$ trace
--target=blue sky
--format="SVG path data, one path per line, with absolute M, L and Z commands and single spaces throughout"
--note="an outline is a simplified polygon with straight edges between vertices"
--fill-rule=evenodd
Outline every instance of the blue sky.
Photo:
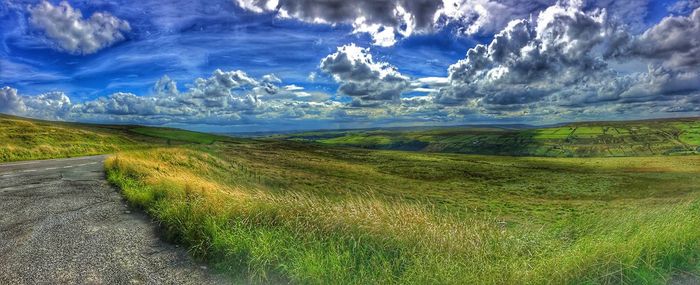
M 700 37 L 700 1 L 616 1 L 426 0 L 368 1 L 227 0 L 215 1 L 28 1 L 0 0 L 0 112 L 48 119 L 176 126 L 209 131 L 246 131 L 507 122 L 548 123 L 563 121 L 652 117 L 695 116 L 700 112 L 700 43 L 691 39 Z

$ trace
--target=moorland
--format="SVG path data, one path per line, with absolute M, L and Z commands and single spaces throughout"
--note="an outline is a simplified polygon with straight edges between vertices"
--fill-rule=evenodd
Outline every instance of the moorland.
M 536 129 L 492 129 L 372 130 L 306 133 L 251 139 L 234 138 L 172 129 L 135 126 L 112 126 L 49 122 L 4 116 L 0 118 L 0 161 L 5 161 L 111 153 L 105 164 L 108 178 L 131 204 L 144 210 L 162 226 L 164 238 L 187 247 L 195 257 L 205 260 L 236 283 L 380 284 L 665 284 L 677 277 L 700 273 L 700 163 L 697 119 L 582 123 Z M 406 139 L 427 142 L 425 146 L 408 150 L 400 144 L 388 143 Z M 501 144 L 513 145 L 512 149 L 497 147 Z M 475 145 L 488 145 L 482 151 Z

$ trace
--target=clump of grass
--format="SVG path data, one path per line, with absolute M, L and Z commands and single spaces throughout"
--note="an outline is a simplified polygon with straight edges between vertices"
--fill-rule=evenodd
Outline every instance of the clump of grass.
M 568 214 L 562 214 L 560 196 L 545 198 L 536 192 L 508 194 L 509 185 L 490 186 L 493 190 L 502 189 L 499 202 L 492 201 L 484 192 L 457 200 L 447 207 L 438 204 L 442 199 L 423 199 L 427 185 L 453 192 L 470 191 L 456 181 L 473 180 L 475 176 L 463 178 L 458 171 L 437 180 L 424 175 L 414 175 L 400 171 L 423 171 L 419 168 L 396 168 L 388 175 L 380 168 L 397 166 L 412 159 L 408 154 L 321 149 L 310 150 L 301 145 L 271 146 L 262 142 L 241 145 L 200 148 L 166 148 L 120 153 L 108 159 L 106 165 L 110 181 L 118 185 L 131 203 L 143 208 L 161 222 L 168 238 L 187 245 L 194 255 L 207 260 L 239 281 L 257 283 L 284 282 L 318 284 L 442 284 L 663 283 L 674 270 L 697 270 L 700 247 L 700 208 L 696 193 L 683 192 L 666 198 L 626 198 L 622 201 L 598 200 L 593 196 L 567 205 Z M 565 172 L 581 171 L 581 161 L 538 159 L 534 161 L 483 157 L 465 157 L 485 165 L 479 177 L 506 181 L 495 173 L 504 164 L 533 164 Z M 522 216 L 519 220 L 490 207 L 464 211 L 457 208 L 471 208 L 473 204 L 499 203 Z M 631 160 L 626 163 L 611 162 L 605 165 L 605 171 L 622 176 L 629 165 L 645 164 Z M 444 156 L 414 154 L 430 169 L 432 164 L 447 163 Z M 649 181 L 664 182 L 658 175 L 641 172 Z M 527 195 L 531 195 L 545 208 L 533 208 Z M 611 186 L 603 181 L 598 187 L 625 187 L 619 184 Z M 604 195 L 624 195 L 627 191 L 609 192 Z M 689 175 L 686 168 L 673 175 Z M 275 178 L 283 179 L 287 183 L 275 183 Z M 446 156 L 455 161 L 462 157 Z M 296 175 L 300 180 L 286 179 Z M 342 181 L 339 188 L 331 186 Z

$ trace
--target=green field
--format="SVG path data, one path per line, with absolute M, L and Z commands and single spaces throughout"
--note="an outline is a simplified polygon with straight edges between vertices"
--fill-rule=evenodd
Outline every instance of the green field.
M 679 155 L 658 156 L 561 158 L 552 157 L 500 156 L 350 148 L 301 141 L 266 139 L 231 139 L 176 130 L 121 126 L 103 126 L 40 122 L 11 118 L 12 122 L 0 121 L 1 128 L 23 125 L 23 134 L 52 142 L 71 139 L 97 145 L 116 145 L 121 150 L 106 161 L 108 179 L 119 187 L 130 204 L 141 208 L 161 224 L 165 238 L 187 247 L 193 255 L 230 277 L 233 283 L 350 284 L 665 284 L 700 273 L 700 163 L 700 155 Z M 580 139 L 611 131 L 611 127 L 587 125 L 580 127 L 562 127 L 523 131 L 547 140 L 564 140 L 579 131 Z M 503 135 L 503 129 L 456 130 L 443 140 L 455 144 L 468 138 Z M 638 136 L 644 130 L 660 129 L 656 126 L 643 126 L 643 122 L 630 122 L 627 128 L 617 128 L 621 137 Z M 672 121 L 676 127 L 692 130 L 670 135 L 690 144 L 694 137 L 695 123 Z M 411 134 L 417 139 L 428 140 L 445 134 L 445 130 L 424 130 Z M 1 132 L 4 144 L 22 145 L 12 132 Z M 54 128 L 69 128 L 76 134 L 63 138 L 65 131 L 45 131 Z M 391 130 L 376 140 L 393 139 Z M 656 151 L 665 148 L 660 144 L 649 146 Z M 326 131 L 314 134 L 333 139 Z M 89 130 L 101 136 L 82 134 Z
M 596 122 L 574 123 L 556 127 L 516 129 L 500 128 L 455 127 L 413 130 L 408 129 L 394 130 L 372 130 L 322 131 L 299 133 L 274 137 L 291 140 L 315 142 L 327 145 L 359 147 L 364 148 L 478 154 L 523 156 L 573 157 L 676 155 L 700 153 L 700 118 L 684 118 L 641 121 L 611 122 Z
M 188 245 L 194 254 L 207 260 L 239 282 L 322 284 L 663 284 L 675 273 L 700 270 L 700 156 L 639 157 L 627 158 L 527 158 L 331 148 L 291 142 L 244 142 L 211 146 L 168 148 L 117 154 L 107 162 L 109 176 L 112 182 L 122 187 L 128 200 L 141 207 L 162 222 L 171 240 Z
M 161 138 L 165 139 L 169 141 L 184 142 L 202 144 L 211 144 L 217 141 L 230 140 L 231 138 L 213 135 L 211 134 L 195 132 L 177 129 L 167 128 L 145 127 L 137 127 L 133 128 L 130 128 L 129 131 L 135 133 L 147 136 Z
M 195 143 L 203 143 L 210 144 L 217 140 L 233 140 L 230 138 L 182 130 L 172 129 L 122 125 L 105 125 L 70 123 L 35 120 L 0 114 L 0 162 L 36 159 L 45 159 L 113 153 L 122 150 L 139 149 L 172 144 Z

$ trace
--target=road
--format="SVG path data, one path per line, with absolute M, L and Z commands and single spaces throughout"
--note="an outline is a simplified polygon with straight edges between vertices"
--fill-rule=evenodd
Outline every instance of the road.
M 143 212 L 129 208 L 117 190 L 106 182 L 103 167 L 104 156 L 0 164 L 0 284 L 213 284 L 224 283 L 222 277 L 212 273 L 204 266 L 193 261 L 185 250 L 164 242 L 158 236 L 157 226 Z

